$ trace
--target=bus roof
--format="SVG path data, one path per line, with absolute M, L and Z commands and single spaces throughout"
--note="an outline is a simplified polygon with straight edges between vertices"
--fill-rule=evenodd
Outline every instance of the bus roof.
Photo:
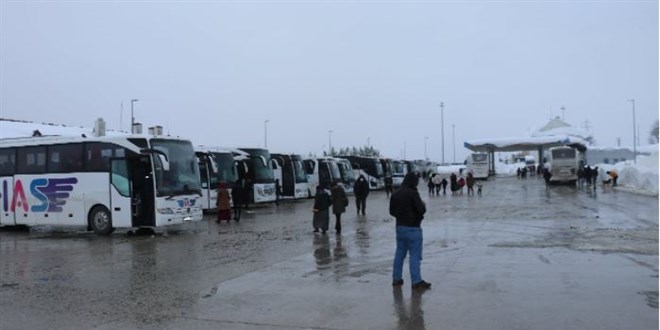
M 178 138 L 163 136 L 128 135 L 120 135 L 116 136 L 93 136 L 89 137 L 77 136 L 44 136 L 32 137 L 10 138 L 0 139 L 0 148 L 27 146 L 34 146 L 72 143 L 93 142 L 98 142 L 115 143 L 135 151 L 139 151 L 141 148 L 130 142 L 129 139 L 145 139 L 150 140 L 154 139 L 171 140 L 176 140 L 190 142 L 187 140 Z

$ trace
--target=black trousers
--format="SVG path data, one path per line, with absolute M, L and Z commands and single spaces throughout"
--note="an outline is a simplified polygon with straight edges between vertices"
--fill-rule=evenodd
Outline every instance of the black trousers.
M 365 214 L 366 204 L 366 196 L 362 197 L 357 197 L 356 195 L 356 205 L 357 211 L 358 213 L 363 212 L 361 213 Z
M 336 221 L 335 225 L 335 229 L 337 232 L 341 232 L 341 213 L 337 213 L 336 215 L 335 213 Z

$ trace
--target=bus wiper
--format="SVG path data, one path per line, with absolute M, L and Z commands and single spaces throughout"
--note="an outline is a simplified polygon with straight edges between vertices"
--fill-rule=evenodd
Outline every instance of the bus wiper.
M 175 197 L 177 196 L 173 194 L 171 195 L 170 195 L 165 198 L 166 200 L 170 200 L 174 198 Z

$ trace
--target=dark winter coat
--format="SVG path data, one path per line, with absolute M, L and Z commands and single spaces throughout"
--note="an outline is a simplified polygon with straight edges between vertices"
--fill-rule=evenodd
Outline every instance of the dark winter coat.
M 315 197 L 314 204 L 313 208 L 320 211 L 330 209 L 328 208 L 332 205 L 332 201 L 329 194 L 323 190 L 319 192 L 318 191 Z
M 231 196 L 233 203 L 234 206 L 236 207 L 240 206 L 244 203 L 243 200 L 244 195 L 243 188 L 242 188 L 240 180 L 236 182 L 231 191 Z
M 416 227 L 420 227 L 424 215 L 426 211 L 426 207 L 417 190 L 418 178 L 414 173 L 407 173 L 401 186 L 397 191 L 393 193 L 390 199 L 389 213 L 396 218 L 396 226 Z
M 339 214 L 344 213 L 348 204 L 348 199 L 345 193 L 344 189 L 338 186 L 331 187 L 331 197 L 333 209 L 333 214 Z
M 369 184 L 363 174 L 358 179 L 354 184 L 354 195 L 357 197 L 367 197 L 369 193 L 370 187 L 369 189 Z

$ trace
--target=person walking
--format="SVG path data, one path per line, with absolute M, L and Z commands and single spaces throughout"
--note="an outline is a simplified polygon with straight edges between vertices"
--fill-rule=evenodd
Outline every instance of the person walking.
M 360 175 L 354 184 L 353 188 L 356 201 L 356 205 L 358 216 L 362 211 L 362 215 L 365 215 L 366 203 L 366 199 L 369 193 L 369 184 L 364 176 L 365 175 Z
M 446 188 L 448 184 L 448 181 L 443 176 L 441 183 L 443 194 L 444 195 L 446 195 Z
M 314 232 L 318 232 L 320 229 L 325 234 L 328 229 L 329 225 L 329 209 L 332 204 L 331 196 L 324 189 L 317 185 L 313 209 L 313 222 Z
M 545 181 L 546 187 L 549 187 L 550 185 L 550 180 L 552 175 L 548 168 L 544 167 L 543 170 L 543 177 Z
M 474 187 L 475 180 L 473 176 L 472 172 L 468 172 L 466 180 L 467 191 L 467 195 L 474 195 L 474 190 L 473 185 Z
M 428 191 L 428 192 L 430 196 L 434 195 L 435 189 L 434 190 L 435 185 L 433 182 L 434 177 L 435 179 L 436 174 L 432 174 L 431 178 L 430 176 L 427 183 Z
M 348 205 L 348 199 L 345 192 L 343 188 L 338 185 L 336 181 L 333 181 L 331 191 L 331 196 L 333 213 L 336 217 L 335 228 L 337 234 L 341 233 L 341 214 L 345 212 L 346 208 Z
M 231 221 L 231 215 L 230 196 L 228 191 L 227 186 L 223 181 L 218 184 L 216 204 L 217 208 L 217 218 L 216 222 L 219 223 L 224 220 Z
M 396 220 L 396 249 L 393 263 L 392 280 L 392 286 L 398 286 L 403 285 L 404 281 L 402 277 L 404 260 L 409 254 L 409 264 L 411 281 L 413 289 L 429 289 L 432 284 L 423 280 L 421 274 L 421 267 L 423 240 L 423 233 L 421 227 L 421 223 L 426 212 L 426 207 L 417 190 L 418 178 L 410 172 L 404 178 L 402 185 L 392 196 L 389 207 L 389 212 Z
M 240 221 L 243 201 L 243 196 L 244 194 L 241 179 L 237 179 L 231 192 L 231 196 L 233 203 L 233 218 L 236 222 Z
M 452 195 L 456 195 L 457 193 L 458 188 L 457 177 L 455 173 L 452 173 L 450 176 L 450 189 L 452 193 Z
M 436 174 L 433 178 L 432 180 L 435 188 L 435 195 L 438 196 L 441 188 L 441 176 L 438 174 Z
M 385 189 L 387 198 L 389 198 L 393 191 L 393 180 L 391 175 L 390 174 L 386 174 L 384 181 Z
M 282 194 L 281 191 L 282 186 L 281 188 L 280 180 L 279 179 L 275 179 L 275 189 L 276 197 L 275 204 L 278 205 L 281 199 Z

